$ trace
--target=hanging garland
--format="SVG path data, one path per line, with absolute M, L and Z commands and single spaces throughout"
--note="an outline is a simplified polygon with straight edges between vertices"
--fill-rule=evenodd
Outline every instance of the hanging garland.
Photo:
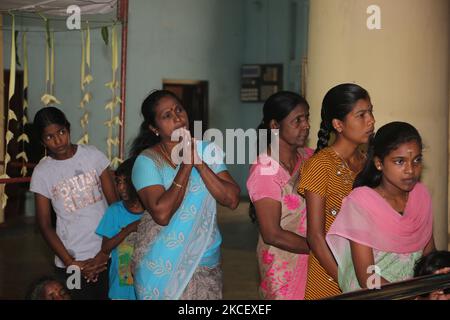
M 23 64 L 23 72 L 24 76 L 23 87 L 23 106 L 22 127 L 23 130 L 22 133 L 17 140 L 18 143 L 22 142 L 22 152 L 18 153 L 15 159 L 22 159 L 22 163 L 21 174 L 24 178 L 26 176 L 28 171 L 26 166 L 29 160 L 28 159 L 25 147 L 25 143 L 30 143 L 28 135 L 25 132 L 25 128 L 28 122 L 27 114 L 28 104 L 27 96 L 28 82 L 28 61 L 27 44 L 26 33 L 23 33 L 22 39 L 23 53 L 23 58 L 22 56 Z
M 46 91 L 41 98 L 41 100 L 45 106 L 53 104 L 58 104 L 62 103 L 54 96 L 54 32 L 51 32 L 50 29 L 49 20 L 44 16 L 40 14 L 44 20 L 46 28 L 46 43 L 47 43 L 46 47 L 45 70 L 46 78 L 45 83 Z
M 116 78 L 118 66 L 118 37 L 116 27 L 117 26 L 113 24 L 111 37 L 112 59 L 112 81 L 105 84 L 105 86 L 111 90 L 112 98 L 105 106 L 105 110 L 110 110 L 110 120 L 106 121 L 105 124 L 108 128 L 107 147 L 108 153 L 108 157 L 111 162 L 112 167 L 116 168 L 123 160 L 116 156 L 113 157 L 113 149 L 117 149 L 119 145 L 119 139 L 117 131 L 117 126 L 123 126 L 118 115 L 116 115 L 116 107 L 121 103 L 121 99 L 116 93 L 119 83 Z
M 108 154 L 112 167 L 115 168 L 124 160 L 119 158 L 118 153 L 119 142 L 118 127 L 123 125 L 117 111 L 117 106 L 122 102 L 117 92 L 120 83 L 117 81 L 118 59 L 118 36 L 115 21 L 112 27 L 111 41 L 112 63 L 112 80 L 104 85 L 111 90 L 111 100 L 105 105 L 105 109 L 110 111 L 110 119 L 104 123 L 108 128 L 108 135 L 107 140 Z M 17 54 L 17 35 L 15 23 L 15 15 L 10 13 L 12 17 L 11 38 L 10 73 L 8 101 L 6 108 L 7 114 L 6 123 L 5 146 L 5 152 L 3 172 L 0 176 L 0 178 L 10 178 L 7 174 L 7 167 L 12 158 L 8 152 L 8 145 L 14 139 L 14 134 L 9 130 L 9 126 L 12 120 L 18 121 L 16 114 L 10 109 L 11 101 L 15 91 L 16 66 L 19 62 Z M 90 29 L 88 24 L 85 33 L 82 31 L 82 40 L 83 44 L 82 51 L 81 82 L 81 89 L 83 97 L 80 103 L 80 108 L 84 111 L 79 123 L 83 129 L 83 134 L 78 143 L 89 143 L 89 138 L 87 127 L 89 120 L 89 113 L 85 106 L 92 100 L 92 95 L 85 87 L 94 80 L 91 74 L 90 55 Z M 45 91 L 41 98 L 42 103 L 46 106 L 61 103 L 54 95 L 55 80 L 54 73 L 55 58 L 54 31 L 50 31 L 50 21 L 40 13 L 36 13 L 44 20 L 45 26 L 46 39 L 45 68 Z M 28 158 L 25 148 L 25 143 L 30 143 L 29 137 L 25 132 L 25 128 L 28 123 L 27 112 L 29 105 L 27 98 L 27 92 L 29 83 L 28 70 L 28 58 L 26 33 L 22 34 L 23 50 L 23 70 L 24 74 L 23 93 L 23 115 L 21 120 L 23 129 L 21 134 L 17 139 L 17 143 L 22 143 L 22 150 L 15 158 L 22 161 L 21 175 L 26 176 L 28 172 L 27 168 Z M 108 44 L 108 25 L 101 27 L 101 34 L 107 46 Z M 0 206 L 4 209 L 7 203 L 8 196 L 3 192 L 0 196 Z
M 8 148 L 9 142 L 13 139 L 14 135 L 9 129 L 10 121 L 14 120 L 17 121 L 17 117 L 13 110 L 10 109 L 10 104 L 15 91 L 16 62 L 16 57 L 15 24 L 15 18 L 13 14 L 12 17 L 11 49 L 10 64 L 10 74 L 9 85 L 8 102 L 6 108 L 8 115 L 6 121 L 5 149 L 5 155 L 4 162 L 3 173 L 0 178 L 10 178 L 7 174 L 7 166 L 11 159 L 11 158 L 8 152 Z M 5 191 L 3 190 L 0 201 L 1 207 L 3 210 L 6 206 L 8 198 Z
M 80 120 L 80 124 L 82 128 L 82 136 L 76 144 L 89 144 L 89 137 L 88 133 L 87 126 L 89 122 L 89 113 L 86 106 L 92 99 L 92 94 L 86 90 L 86 85 L 92 82 L 93 78 L 91 74 L 90 53 L 90 29 L 88 23 L 86 31 L 81 31 L 82 43 L 82 51 L 81 74 L 80 85 L 83 98 L 80 104 L 83 114 Z

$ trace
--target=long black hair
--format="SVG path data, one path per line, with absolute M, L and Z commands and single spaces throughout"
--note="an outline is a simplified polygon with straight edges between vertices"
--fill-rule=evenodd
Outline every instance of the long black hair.
M 266 130 L 267 140 L 267 145 L 269 145 L 271 141 L 270 122 L 273 120 L 280 122 L 285 118 L 299 105 L 306 106 L 309 110 L 309 105 L 305 98 L 298 94 L 290 91 L 280 91 L 270 96 L 265 102 L 263 106 L 263 118 L 257 129 L 259 133 L 259 130 Z M 255 223 L 257 219 L 255 209 L 253 203 L 250 203 L 249 213 L 250 219 Z M 259 150 L 259 134 L 257 135 L 258 139 L 257 143 L 257 147 L 258 153 L 263 150 Z
M 374 158 L 377 157 L 383 162 L 385 157 L 392 151 L 399 147 L 401 144 L 412 141 L 416 141 L 421 149 L 423 148 L 421 136 L 415 127 L 408 123 L 396 121 L 397 122 L 391 122 L 378 129 L 374 138 L 370 140 L 367 156 L 367 161 L 364 168 L 357 176 L 353 185 L 353 188 L 363 186 L 367 186 L 371 188 L 375 188 L 380 184 L 382 176 L 382 172 L 375 167 Z
M 174 98 L 177 102 L 181 104 L 180 100 L 173 92 L 166 90 L 154 90 L 146 97 L 141 106 L 141 112 L 144 119 L 140 126 L 140 130 L 137 136 L 133 141 L 131 146 L 130 155 L 131 157 L 139 155 L 142 151 L 155 145 L 160 142 L 160 137 L 155 134 L 149 127 L 150 125 L 156 128 L 155 117 L 156 115 L 155 110 L 158 104 L 161 99 L 168 96 Z
M 359 99 L 370 100 L 369 93 L 359 85 L 350 83 L 344 83 L 331 88 L 324 97 L 321 110 L 321 121 L 320 128 L 318 132 L 318 137 L 317 146 L 315 153 L 328 146 L 331 132 L 335 131 L 332 122 L 333 119 L 337 119 L 343 121 L 347 115 L 352 111 L 354 106 Z
M 70 123 L 67 119 L 64 113 L 59 109 L 55 107 L 44 107 L 36 113 L 34 118 L 33 125 L 35 132 L 36 136 L 42 141 L 42 136 L 45 129 L 48 125 L 56 124 L 65 127 L 70 133 Z

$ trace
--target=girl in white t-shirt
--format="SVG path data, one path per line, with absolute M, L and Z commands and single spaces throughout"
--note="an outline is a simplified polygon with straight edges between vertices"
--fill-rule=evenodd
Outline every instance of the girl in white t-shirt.
M 101 238 L 95 234 L 95 230 L 108 205 L 118 200 L 112 177 L 109 171 L 109 162 L 105 155 L 93 146 L 72 144 L 70 138 L 70 125 L 63 112 L 54 107 L 46 107 L 37 112 L 34 119 L 34 127 L 38 136 L 49 154 L 41 160 L 34 170 L 31 181 L 30 190 L 35 193 L 35 200 L 37 221 L 44 238 L 55 253 L 55 262 L 57 273 L 64 277 L 74 299 L 100 299 L 107 298 L 107 273 L 102 271 L 107 269 L 108 256 L 101 252 Z M 57 215 L 56 230 L 51 226 L 51 210 L 52 206 Z M 77 270 L 81 270 L 81 277 L 77 278 Z M 77 265 L 80 269 L 72 268 Z

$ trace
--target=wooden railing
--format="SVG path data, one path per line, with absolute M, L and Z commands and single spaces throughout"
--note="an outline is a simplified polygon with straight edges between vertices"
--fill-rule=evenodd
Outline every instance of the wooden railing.
M 450 273 L 445 274 L 440 274 L 423 276 L 403 281 L 384 285 L 379 289 L 364 289 L 335 296 L 324 299 L 325 300 L 404 300 L 413 299 L 420 295 L 429 293 L 433 291 L 446 289 L 450 288 Z
M 4 184 L 21 183 L 25 183 L 30 182 L 31 178 L 32 177 L 11 177 L 13 178 L 9 178 L 3 179 L 5 178 L 0 179 L 0 184 Z M 33 168 L 37 165 L 34 163 L 28 163 L 22 164 L 24 163 L 20 162 L 13 161 L 8 163 L 8 167 L 11 167 L 20 168 L 24 165 L 28 168 Z M 4 161 L 0 161 L 0 165 L 4 165 Z

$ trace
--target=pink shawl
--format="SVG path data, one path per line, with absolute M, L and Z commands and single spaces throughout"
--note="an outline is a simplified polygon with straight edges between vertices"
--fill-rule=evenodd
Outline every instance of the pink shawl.
M 339 264 L 339 257 L 348 245 L 348 239 L 384 252 L 403 253 L 410 253 L 423 250 L 431 238 L 432 234 L 432 211 L 431 198 L 425 186 L 418 182 L 410 193 L 403 216 L 397 212 L 374 190 L 368 187 L 360 187 L 355 189 L 344 199 L 340 212 L 331 227 L 326 237 L 328 244 Z

